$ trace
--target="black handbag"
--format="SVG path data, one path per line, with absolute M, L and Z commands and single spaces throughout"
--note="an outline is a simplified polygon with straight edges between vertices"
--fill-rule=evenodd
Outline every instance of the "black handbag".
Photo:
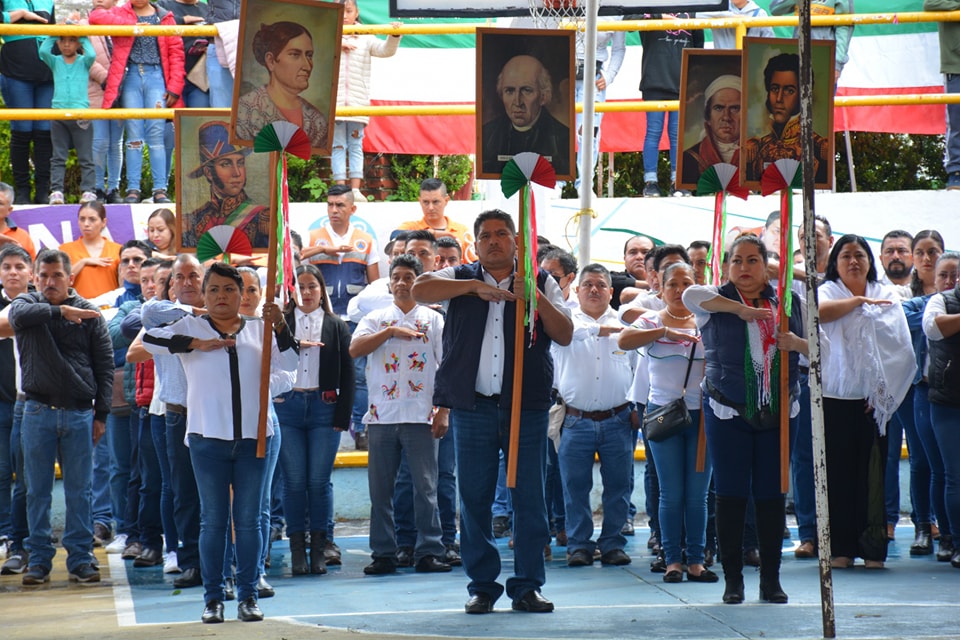
M 654 442 L 661 442 L 675 435 L 692 424 L 692 419 L 685 402 L 685 393 L 694 357 L 696 346 L 695 341 L 692 345 L 688 361 L 688 365 L 680 398 L 672 401 L 652 411 L 646 412 L 643 421 L 645 439 Z

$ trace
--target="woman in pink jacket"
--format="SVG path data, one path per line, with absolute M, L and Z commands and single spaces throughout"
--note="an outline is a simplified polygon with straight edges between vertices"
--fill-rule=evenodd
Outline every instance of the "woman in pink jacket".
M 181 98 L 184 82 L 184 54 L 181 37 L 175 36 L 113 36 L 113 53 L 104 93 L 103 108 L 112 108 L 119 99 L 122 108 L 168 108 L 183 106 Z M 166 152 L 164 145 L 164 119 L 132 119 L 125 122 L 127 191 L 125 202 L 135 203 L 140 201 L 140 184 L 142 165 L 142 148 L 145 141 L 149 149 L 153 189 L 153 202 L 158 203 L 170 203 L 167 193 Z M 170 12 L 154 5 L 147 0 L 131 0 L 126 4 L 108 9 L 98 8 L 91 12 L 89 19 L 90 24 L 125 25 L 175 25 L 174 18 Z

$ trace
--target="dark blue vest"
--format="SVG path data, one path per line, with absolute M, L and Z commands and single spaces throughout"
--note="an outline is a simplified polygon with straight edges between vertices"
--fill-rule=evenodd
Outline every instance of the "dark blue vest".
M 928 342 L 929 364 L 928 374 L 929 394 L 929 401 L 954 406 L 960 405 L 960 333 L 941 340 L 932 340 Z M 942 293 L 947 314 L 955 314 L 960 313 L 960 298 L 957 294 L 957 289 Z
M 727 398 L 738 404 L 745 405 L 746 393 L 745 381 L 746 329 L 744 321 L 733 313 L 712 313 L 709 322 L 701 329 L 705 353 L 706 366 L 705 377 L 711 386 L 719 391 Z M 791 292 L 793 299 L 789 328 L 794 333 L 800 336 L 804 335 L 801 316 L 800 299 Z M 799 395 L 798 368 L 799 355 L 795 352 L 789 352 L 789 376 L 791 395 Z M 742 302 L 734 284 L 728 283 L 719 288 L 719 295 L 738 302 Z M 777 301 L 774 289 L 768 285 L 761 293 L 762 298 L 769 299 L 776 305 Z
M 436 376 L 434 402 L 437 406 L 459 409 L 474 409 L 476 402 L 476 380 L 489 303 L 474 295 L 463 295 L 451 299 L 443 331 L 443 358 Z M 528 331 L 524 330 L 525 346 L 522 387 L 522 410 L 547 410 L 552 403 L 553 362 L 550 352 L 551 341 L 538 317 L 535 324 L 536 340 L 531 346 Z M 500 407 L 509 409 L 511 405 L 513 378 L 514 342 L 512 329 L 515 322 L 516 302 L 505 302 L 503 328 L 510 328 L 509 335 L 501 336 L 504 342 L 504 360 Z M 478 262 L 455 268 L 455 279 L 484 279 Z M 544 271 L 538 274 L 538 287 L 543 291 L 546 276 Z

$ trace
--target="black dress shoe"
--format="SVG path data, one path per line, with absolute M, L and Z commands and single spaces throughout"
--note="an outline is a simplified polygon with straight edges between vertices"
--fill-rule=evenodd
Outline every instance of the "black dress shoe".
M 151 548 L 144 548 L 138 556 L 133 560 L 133 566 L 138 568 L 145 567 L 151 567 L 163 564 L 164 560 L 163 555 L 159 549 Z
M 531 590 L 512 602 L 512 610 L 518 611 L 536 613 L 546 613 L 554 611 L 554 604 L 545 598 L 537 590 Z
M 173 582 L 173 586 L 178 589 L 189 588 L 202 585 L 202 577 L 199 568 L 187 568 Z
M 486 593 L 476 593 L 465 603 L 465 612 L 468 614 L 484 614 L 493 612 L 494 599 Z
M 226 578 L 224 582 L 224 596 L 225 601 L 232 601 L 236 599 L 235 582 L 233 578 Z
M 706 568 L 704 568 L 700 573 L 695 575 L 687 571 L 687 580 L 691 582 L 713 583 L 718 582 L 719 578 L 717 574 Z
M 666 573 L 666 566 L 665 558 L 662 553 L 657 555 L 650 565 L 651 572 L 656 573 Z
M 400 546 L 396 551 L 396 566 L 402 568 L 414 567 L 414 548 L 407 546 Z
M 206 604 L 201 617 L 201 621 L 206 624 L 215 623 L 224 623 L 224 606 L 222 602 L 218 600 L 212 600 Z
M 601 563 L 604 565 L 619 566 L 629 565 L 632 561 L 629 555 L 622 549 L 613 549 L 606 552 L 601 556 Z
M 635 525 L 633 519 L 627 519 L 621 529 L 621 535 L 626 536 L 635 536 Z
M 442 560 L 451 566 L 462 566 L 462 558 L 460 554 L 459 545 L 455 544 L 447 544 L 445 550 L 445 554 Z
M 261 575 L 256 585 L 258 596 L 260 599 L 273 597 L 275 594 L 275 590 L 267 581 L 264 575 Z
M 364 574 L 369 575 L 383 575 L 395 573 L 397 568 L 397 563 L 389 558 L 383 557 L 378 557 L 373 559 L 373 562 L 363 569 Z
M 245 622 L 258 621 L 262 621 L 264 616 L 257 603 L 257 601 L 254 597 L 250 597 L 239 603 L 238 608 L 238 619 Z
M 416 563 L 415 572 L 422 573 L 433 573 L 450 572 L 452 568 L 450 565 L 434 556 L 424 556 Z
M 584 549 L 578 549 L 568 554 L 567 559 L 567 565 L 571 567 L 591 566 L 593 562 L 593 557 L 591 553 Z
M 725 577 L 725 590 L 721 600 L 726 604 L 741 604 L 744 600 L 744 588 L 742 576 L 738 578 L 729 578 Z

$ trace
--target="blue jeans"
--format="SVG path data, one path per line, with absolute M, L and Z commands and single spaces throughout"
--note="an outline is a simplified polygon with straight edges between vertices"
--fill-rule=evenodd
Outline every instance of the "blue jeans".
M 650 442 L 649 446 L 656 460 L 660 492 L 659 518 L 661 533 L 661 541 L 667 565 L 681 562 L 681 547 L 686 548 L 687 564 L 703 564 L 707 519 L 707 496 L 711 475 L 710 461 L 706 459 L 704 472 L 697 472 L 696 464 L 699 430 L 699 411 L 689 411 L 694 423 L 681 432 L 660 442 Z M 657 405 L 649 404 L 648 409 L 657 409 Z
M 904 420 L 901 414 L 907 410 L 902 403 L 890 420 L 887 425 L 888 450 L 885 471 L 885 485 L 884 489 L 886 520 L 887 524 L 895 524 L 899 521 L 900 513 L 900 507 L 899 466 L 902 450 L 904 430 Z M 915 504 L 912 498 L 914 488 L 911 483 L 911 507 Z M 911 518 L 915 520 L 917 512 L 911 511 Z M 912 413 L 913 409 L 912 403 L 910 407 Z M 913 415 L 909 418 L 913 421 Z
M 26 504 L 26 487 L 24 477 L 23 458 L 21 442 L 21 430 L 24 406 L 24 401 L 18 400 L 14 406 L 10 445 L 13 458 L 13 468 L 16 472 L 16 476 L 11 503 L 11 549 L 23 549 L 24 542 L 29 533 L 28 526 Z
M 111 412 L 106 421 L 106 435 L 107 444 L 110 454 L 110 490 L 112 509 L 116 522 L 116 533 L 130 535 L 137 522 L 131 522 L 127 517 L 128 487 L 131 477 L 131 460 L 132 442 L 130 430 L 131 413 L 126 413 L 129 409 L 125 407 L 121 415 Z M 131 542 L 136 539 L 132 537 Z
M 11 514 L 11 491 L 13 480 L 14 458 L 12 448 L 12 438 L 13 418 L 15 403 L 0 402 L 0 537 L 10 537 L 12 533 Z
M 712 465 L 717 496 L 747 498 L 752 495 L 755 501 L 767 500 L 782 497 L 780 486 L 779 429 L 756 430 L 739 416 L 726 420 L 717 418 L 705 397 L 703 407 L 709 458 Z
M 161 510 L 163 477 L 153 435 L 152 417 L 145 406 L 138 410 L 138 428 L 137 432 L 139 472 L 141 480 L 138 491 L 137 527 L 139 531 L 139 540 L 143 547 L 160 551 L 162 550 L 162 535 L 163 531 Z
M 794 497 L 794 505 L 798 526 L 798 536 L 801 541 L 817 541 L 816 520 L 815 489 L 813 471 L 812 424 L 808 378 L 807 374 L 799 374 L 800 389 L 799 404 L 800 410 L 796 420 L 791 421 L 791 439 L 790 460 Z
M 282 434 L 271 402 L 269 413 L 269 418 L 274 428 L 274 435 L 267 439 L 265 458 L 266 463 L 265 480 L 260 498 L 260 513 L 261 553 L 258 565 L 258 576 L 265 574 L 265 563 L 270 547 L 271 511 L 271 497 L 274 474 L 277 466 L 281 446 Z
M 915 524 L 932 522 L 934 514 L 931 501 L 932 491 L 932 480 L 931 467 L 924 444 L 918 431 L 915 413 L 915 398 L 918 387 L 912 386 L 895 414 L 900 419 L 906 436 L 910 471 L 910 488 L 911 502 L 913 509 L 912 514 Z M 894 460 L 891 453 L 887 461 L 888 465 L 893 463 L 899 466 L 899 456 Z M 892 450 L 889 439 L 891 434 L 888 430 L 888 449 Z M 889 468 L 885 474 L 889 477 Z
M 72 571 L 93 561 L 91 497 L 93 409 L 71 410 L 56 409 L 28 399 L 24 407 L 22 427 L 22 443 L 24 455 L 24 474 L 27 487 L 27 514 L 30 532 L 25 544 L 30 554 L 30 565 L 51 569 L 55 550 L 51 541 L 51 512 L 55 462 L 59 451 L 66 511 L 66 517 L 62 543 L 67 552 L 67 569 Z
M 960 407 L 934 403 L 930 403 L 931 420 L 934 432 L 944 463 L 945 491 L 945 517 L 940 523 L 941 531 L 949 530 L 955 541 L 960 539 Z
M 210 108 L 210 96 L 208 91 L 204 91 L 186 79 L 184 86 L 183 93 L 183 100 L 186 107 L 191 108 Z
M 266 459 L 256 457 L 257 439 L 227 440 L 208 438 L 192 433 L 189 437 L 189 450 L 196 476 L 201 506 L 200 542 L 201 570 L 205 591 L 204 598 L 207 603 L 213 600 L 224 601 L 224 557 L 227 541 L 229 519 L 232 514 L 237 564 L 236 579 L 237 597 L 241 601 L 258 596 L 256 585 L 259 575 L 258 567 L 261 553 L 260 507 L 266 476 Z
M 429 424 L 398 424 L 376 425 L 368 430 L 369 442 L 368 484 L 371 506 L 369 544 L 374 558 L 394 558 L 397 547 L 393 517 L 392 500 L 395 482 L 400 464 L 401 451 L 405 453 L 414 487 L 414 519 L 417 532 L 414 557 L 417 561 L 426 556 L 443 557 L 442 533 L 437 506 L 437 442 L 432 436 Z
M 597 546 L 603 554 L 624 547 L 627 541 L 620 533 L 627 518 L 629 505 L 629 476 L 633 469 L 632 461 L 630 408 L 626 408 L 617 415 L 599 422 L 567 415 L 564 420 L 558 455 L 561 476 L 563 480 L 565 508 L 565 525 L 568 537 L 568 553 L 584 549 L 591 554 Z M 591 538 L 594 530 L 590 496 L 593 484 L 594 455 L 599 455 L 602 490 L 603 521 L 600 535 L 595 545 Z
M 492 510 L 493 517 L 504 516 L 510 521 L 512 521 L 513 513 L 513 508 L 510 491 L 506 488 L 506 458 L 502 451 L 499 455 L 497 482 Z
M 574 184 L 579 191 L 582 180 L 581 174 L 583 149 L 582 136 L 582 129 L 583 113 L 576 113 L 577 154 L 577 174 Z M 592 152 L 591 173 L 595 172 L 599 156 L 600 128 L 603 112 L 594 112 L 594 132 Z M 584 88 L 583 80 L 577 80 L 575 84 L 575 103 L 583 102 Z M 595 90 L 595 102 L 599 103 L 605 100 L 606 89 L 600 90 Z M 597 74 L 596 79 L 600 79 L 600 74 Z
M 367 410 L 368 404 L 368 392 L 366 380 L 366 370 L 367 355 L 354 359 L 355 373 L 355 395 L 351 418 L 352 428 L 354 433 L 361 433 L 365 431 L 366 427 L 362 420 Z M 349 323 L 351 330 L 355 330 L 355 324 Z
M 54 82 L 40 83 L 29 82 L 6 76 L 0 76 L 0 92 L 7 108 L 28 108 L 47 109 L 51 108 L 54 89 Z M 14 120 L 9 122 L 10 130 L 17 132 L 50 131 L 50 120 L 44 119 L 37 120 Z
M 128 190 L 140 190 L 143 155 L 143 146 L 145 142 L 149 150 L 153 190 L 167 190 L 168 174 L 163 174 L 167 165 L 164 137 L 165 120 L 161 119 L 130 119 L 125 122 L 126 144 L 126 173 Z M 161 65 L 140 65 L 130 64 L 122 81 L 120 99 L 123 108 L 147 109 L 164 107 L 165 87 Z
M 333 466 L 339 446 L 341 433 L 333 428 L 335 404 L 327 404 L 322 399 L 320 391 L 301 392 L 291 390 L 275 399 L 274 405 L 283 435 L 279 458 L 284 474 L 284 508 L 288 534 L 307 531 L 307 513 L 309 513 L 311 530 L 326 531 L 329 539 L 333 540 L 333 486 L 331 480 Z
M 499 465 L 499 453 L 509 451 L 510 410 L 499 408 L 495 400 L 478 397 L 474 410 L 453 409 L 449 418 L 456 433 L 457 469 L 461 504 L 461 549 L 464 571 L 469 578 L 468 591 L 471 595 L 483 592 L 495 600 L 505 591 L 497 581 L 501 568 L 500 554 L 493 535 L 491 511 L 495 495 Z M 539 591 L 545 581 L 544 547 L 550 540 L 544 493 L 548 411 L 544 409 L 521 411 L 516 487 L 510 490 L 513 507 L 514 575 L 506 581 L 507 595 L 515 601 L 533 589 Z
M 929 400 L 927 384 L 922 381 L 915 386 L 914 399 L 914 416 L 917 435 L 924 451 L 930 468 L 930 483 L 931 493 L 930 498 L 931 516 L 943 528 L 945 524 L 949 531 L 949 518 L 947 514 L 945 476 L 946 452 L 941 448 L 931 420 L 931 404 Z
M 178 565 L 183 570 L 200 567 L 199 547 L 201 508 L 195 471 L 190 450 L 184 443 L 186 431 L 186 416 L 168 411 L 166 415 L 166 439 L 167 455 L 171 473 L 170 478 L 174 499 L 174 518 L 181 545 L 177 550 Z
M 110 450 L 106 434 L 93 448 L 92 489 L 92 512 L 94 522 L 102 524 L 112 531 L 114 515 L 111 494 L 111 469 Z
M 166 434 L 166 416 L 150 414 L 149 419 L 150 436 L 153 441 L 153 447 L 158 460 L 158 470 L 161 476 L 160 515 L 166 551 L 177 551 L 179 544 L 179 536 L 174 515 L 174 495 L 171 483 L 171 469 L 168 456 Z
M 364 162 L 363 143 L 365 124 L 357 122 L 335 120 L 333 134 L 333 144 L 331 154 L 332 180 L 363 179 Z
M 208 46 L 206 61 L 207 75 L 209 86 L 209 106 L 213 108 L 228 108 L 232 105 L 234 81 L 229 69 L 220 64 L 217 57 L 215 44 L 212 40 Z
M 122 164 L 122 145 L 124 121 L 120 120 L 93 120 L 94 134 L 93 151 L 96 188 L 105 189 L 106 194 L 119 189 Z
M 675 181 L 676 175 L 679 113 L 675 111 L 667 112 L 654 112 L 646 113 L 646 130 L 642 153 L 645 182 L 656 182 L 658 161 L 659 147 L 663 132 L 665 115 L 667 116 L 667 131 L 669 142 L 670 163 L 671 171 L 671 181 Z
M 960 172 L 960 104 L 947 104 L 946 109 L 946 118 L 947 122 L 945 152 L 945 160 L 944 165 L 947 173 Z M 952 94 L 960 93 L 960 74 L 946 74 L 945 92 Z

